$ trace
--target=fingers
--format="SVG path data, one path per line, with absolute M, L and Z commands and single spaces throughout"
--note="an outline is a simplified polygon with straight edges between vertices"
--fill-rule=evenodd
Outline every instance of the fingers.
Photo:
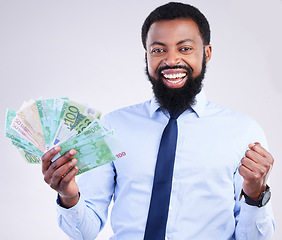
M 242 164 L 241 165 L 239 168 L 239 173 L 245 178 L 243 179 L 255 181 L 259 180 L 259 178 L 263 178 L 268 172 L 270 168 L 270 164 L 264 162 L 260 163 L 253 161 L 250 159 L 246 157 L 244 157 L 241 161 Z
M 78 195 L 79 190 L 75 180 L 75 176 L 78 171 L 77 163 L 77 159 L 73 157 L 77 154 L 75 149 L 70 150 L 58 158 L 54 162 L 51 161 L 54 157 L 60 151 L 60 147 L 55 147 L 43 155 L 42 160 L 42 170 L 44 177 L 44 181 L 49 184 L 51 188 L 58 192 L 60 198 L 63 202 L 63 206 L 69 207 L 74 206 L 77 202 L 79 198 L 79 193 Z
M 241 161 L 243 167 L 244 167 L 250 171 L 256 173 L 260 176 L 262 177 L 267 174 L 270 170 L 272 166 L 273 162 L 273 158 L 272 157 L 259 143 L 254 143 L 256 144 L 251 144 L 248 146 L 252 149 L 246 151 L 245 156 Z
M 68 174 L 63 175 L 63 178 L 61 178 L 61 188 L 65 188 L 65 187 L 69 182 L 73 180 L 75 176 L 78 171 L 78 167 L 76 166 L 74 166 L 74 167 L 70 169 L 67 173 Z M 75 164 L 76 164 L 77 161 L 75 161 L 74 165 Z M 77 159 L 73 159 L 75 160 Z
M 253 143 L 248 145 L 250 149 L 246 151 L 245 155 L 246 156 L 242 158 L 241 163 L 239 170 L 240 175 L 244 178 L 243 187 L 244 191 L 249 197 L 253 197 L 254 199 L 259 196 L 260 193 L 265 190 L 267 180 L 271 171 L 272 166 L 274 161 L 270 153 L 263 148 L 260 143 Z
M 72 178 L 73 178 L 75 174 L 73 175 L 74 171 L 76 173 L 78 169 L 77 167 L 75 168 L 74 168 L 77 161 L 75 158 L 73 158 L 55 170 L 50 178 L 49 183 L 50 187 L 56 190 L 59 190 L 63 188 L 63 186 L 67 185 Z
M 245 154 L 246 158 L 250 159 L 252 161 L 260 165 L 262 167 L 267 169 L 265 170 L 269 171 L 271 168 L 274 162 L 274 160 L 271 154 L 260 145 L 260 143 L 256 143 L 258 142 L 251 144 L 249 144 L 250 150 L 247 150 Z
M 256 143 L 249 144 L 249 148 L 253 151 L 257 153 L 263 157 L 271 164 L 275 163 L 274 162 L 274 160 L 272 156 L 267 150 L 262 147 L 260 143 L 256 142 Z
M 42 161 L 42 173 L 45 174 L 45 173 L 48 169 L 52 162 L 51 161 L 56 154 L 59 153 L 60 149 L 61 149 L 60 146 L 57 146 L 53 148 L 44 154 L 41 159 Z
M 248 182 L 246 183 L 256 182 L 260 179 L 259 175 L 252 171 L 247 167 L 245 165 L 241 165 L 238 170 L 239 170 L 239 174 L 244 178 L 244 181 Z
M 261 155 L 257 152 L 253 150 L 247 150 L 245 153 L 245 157 L 256 163 L 263 163 L 265 161 L 265 157 Z
M 71 150 L 67 152 L 52 163 L 48 161 L 52 160 L 48 156 L 53 156 L 54 152 L 47 156 L 45 159 L 46 163 L 44 167 L 50 166 L 44 171 L 44 181 L 49 184 L 53 186 L 50 187 L 54 188 L 55 183 L 58 183 L 67 172 L 77 163 L 76 159 L 70 161 L 70 160 L 76 153 L 75 149 L 71 149 Z

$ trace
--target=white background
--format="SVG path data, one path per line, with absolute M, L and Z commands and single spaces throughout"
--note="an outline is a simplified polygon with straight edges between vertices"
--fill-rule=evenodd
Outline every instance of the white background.
M 17 110 L 23 101 L 31 98 L 67 96 L 74 100 L 88 104 L 101 110 L 105 113 L 121 107 L 141 102 L 151 97 L 151 88 L 144 73 L 144 50 L 141 44 L 140 31 L 143 21 L 152 10 L 167 1 L 144 1 L 121 0 L 117 1 L 31 0 L 0 0 L 0 78 L 1 82 L 0 127 L 4 128 L 4 122 L 6 108 Z M 205 90 L 209 99 L 222 105 L 247 114 L 257 120 L 264 130 L 269 142 L 269 148 L 276 161 L 271 175 L 272 201 L 276 222 L 275 240 L 282 239 L 282 228 L 281 206 L 282 200 L 281 185 L 282 154 L 281 150 L 282 94 L 281 64 L 282 22 L 282 0 L 212 0 L 191 0 L 190 3 L 196 6 L 206 15 L 211 24 L 213 53 L 205 81 Z M 68 239 L 64 233 L 56 226 L 56 193 L 43 182 L 40 165 L 27 165 L 17 151 L 2 134 L 0 138 L 1 154 L 1 164 L 0 185 L 1 189 L 0 208 L 0 239 L 10 240 L 21 239 L 37 240 Z M 98 239 L 109 239 L 111 231 L 108 225 Z

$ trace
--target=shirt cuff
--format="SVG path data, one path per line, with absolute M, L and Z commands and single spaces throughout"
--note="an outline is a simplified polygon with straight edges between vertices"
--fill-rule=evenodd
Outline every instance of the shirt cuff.
M 271 215 L 272 211 L 271 202 L 269 202 L 264 206 L 262 207 L 252 206 L 243 201 L 242 201 L 241 205 L 240 218 L 246 225 L 244 226 L 247 228 L 251 228 L 255 222 L 255 226 L 260 233 L 265 236 L 268 232 L 273 232 L 274 230 L 274 222 L 272 214 Z
M 80 197 L 76 205 L 68 209 L 61 206 L 60 205 L 60 201 L 58 196 L 56 201 L 57 203 L 57 209 L 58 217 L 62 219 L 63 218 L 68 222 L 71 227 L 76 228 L 81 222 L 84 214 L 84 210 L 85 206 L 83 197 L 80 196 Z
M 270 205 L 269 203 L 266 205 L 262 207 L 253 206 L 248 204 L 243 200 L 242 199 L 241 208 L 241 213 L 240 211 L 241 216 L 244 216 L 244 219 L 247 220 L 259 219 L 264 218 L 267 214 L 268 216 L 268 205 Z

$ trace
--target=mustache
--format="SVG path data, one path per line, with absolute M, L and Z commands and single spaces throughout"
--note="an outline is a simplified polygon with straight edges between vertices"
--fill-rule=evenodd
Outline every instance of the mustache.
M 183 69 L 187 71 L 188 75 L 188 76 L 192 76 L 191 75 L 193 71 L 193 70 L 190 66 L 182 65 L 178 65 L 171 67 L 172 66 L 167 66 L 159 67 L 156 72 L 158 76 L 161 76 L 161 72 L 164 70 L 173 69 Z

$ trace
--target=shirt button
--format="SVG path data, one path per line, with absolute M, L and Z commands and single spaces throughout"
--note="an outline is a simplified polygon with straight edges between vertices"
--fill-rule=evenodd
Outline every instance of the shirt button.
M 169 211 L 173 210 L 172 209 L 172 206 L 169 206 Z
M 175 182 L 175 178 L 173 176 L 172 181 L 173 184 Z
M 70 218 L 74 217 L 70 214 L 66 215 Z

